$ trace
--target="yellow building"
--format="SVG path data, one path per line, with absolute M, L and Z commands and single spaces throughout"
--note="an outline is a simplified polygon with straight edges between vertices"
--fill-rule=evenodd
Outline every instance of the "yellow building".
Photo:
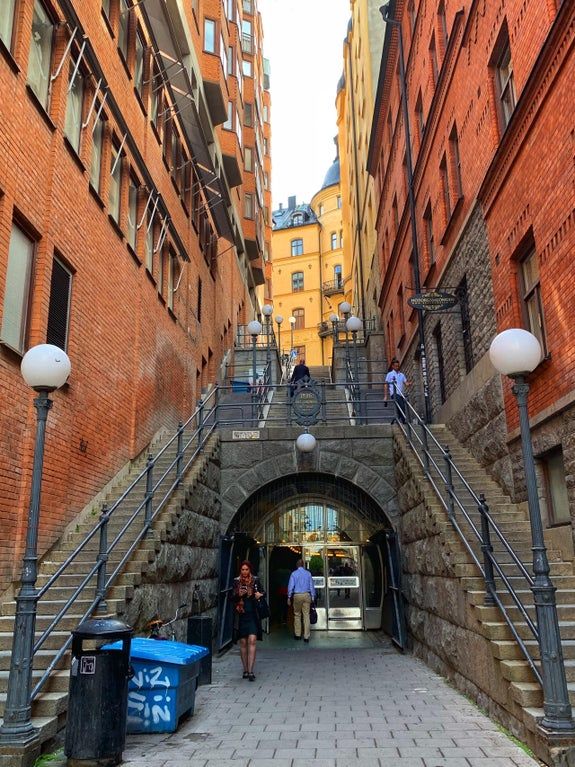
M 273 262 L 272 273 L 275 317 L 281 316 L 281 347 L 284 352 L 292 352 L 293 357 L 304 358 L 309 366 L 330 365 L 333 345 L 333 325 L 329 317 L 339 313 L 339 304 L 346 298 L 345 291 L 349 284 L 343 245 L 344 241 L 339 162 L 337 158 L 328 171 L 321 189 L 313 197 L 310 204 L 296 205 L 296 197 L 289 197 L 287 209 L 282 206 L 273 213 L 272 246 Z
M 341 187 L 345 240 L 350 259 L 352 294 L 350 302 L 359 316 L 365 319 L 380 316 L 377 304 L 380 287 L 380 272 L 376 249 L 374 180 L 367 171 L 367 158 L 377 83 L 382 51 L 384 27 L 379 10 L 382 0 L 350 0 L 351 16 L 344 44 L 344 70 L 337 91 L 338 137 L 339 153 L 341 161 Z

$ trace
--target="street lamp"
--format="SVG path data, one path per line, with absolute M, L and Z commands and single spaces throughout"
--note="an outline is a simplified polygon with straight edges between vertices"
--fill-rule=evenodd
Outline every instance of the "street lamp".
M 37 607 L 37 592 L 35 586 L 37 578 L 37 551 L 44 450 L 47 415 L 53 404 L 47 394 L 64 385 L 71 371 L 71 364 L 66 352 L 51 344 L 41 344 L 30 349 L 24 356 L 21 363 L 21 372 L 26 383 L 39 394 L 33 401 L 37 412 L 37 423 L 25 549 L 23 559 L 20 591 L 16 599 L 16 608 L 13 643 L 4 718 L 0 733 L 0 742 L 16 742 L 23 745 L 36 737 L 36 731 L 31 722 L 31 691 L 35 628 Z
M 264 316 L 265 320 L 266 338 L 266 360 L 268 371 L 271 363 L 270 333 L 272 320 L 271 316 L 273 313 L 273 306 L 267 304 L 262 307 L 262 312 Z
M 312 452 L 315 448 L 316 444 L 316 440 L 313 435 L 306 431 L 298 436 L 296 442 L 296 447 L 299 452 L 304 453 L 308 453 Z
M 493 339 L 489 351 L 491 361 L 497 371 L 510 377 L 514 382 L 512 391 L 517 400 L 519 415 L 522 453 L 524 466 L 532 543 L 534 579 L 532 589 L 536 611 L 543 686 L 544 716 L 539 725 L 544 729 L 572 735 L 575 731 L 565 672 L 556 604 L 555 589 L 549 575 L 550 571 L 544 537 L 538 494 L 527 402 L 529 387 L 525 376 L 536 368 L 542 356 L 540 343 L 536 337 L 526 330 L 514 328 L 502 332 Z
M 262 330 L 262 326 L 260 322 L 256 320 L 252 320 L 247 326 L 247 330 L 252 338 L 252 385 L 251 389 L 252 411 L 252 420 L 255 421 L 256 417 L 256 403 L 257 395 L 256 391 L 257 375 L 257 339 Z
M 339 319 L 338 314 L 332 313 L 329 318 L 332 324 L 333 342 L 332 360 L 332 364 L 334 364 L 335 356 L 335 348 L 337 344 L 338 334 L 338 325 Z
M 288 319 L 288 321 L 291 327 L 290 353 L 290 361 L 292 358 L 294 347 L 294 331 L 295 325 L 297 321 L 295 317 L 291 315 Z
M 346 375 L 350 363 L 349 346 L 349 338 L 347 325 L 347 321 L 349 317 L 351 310 L 351 306 L 349 302 L 345 301 L 340 304 L 340 310 L 344 316 L 345 336 L 345 348 L 346 370 Z
M 379 9 L 385 23 L 396 28 L 398 34 L 399 60 L 399 74 L 401 86 L 401 98 L 405 131 L 405 153 L 411 234 L 412 260 L 415 294 L 421 294 L 421 283 L 419 267 L 419 253 L 416 211 L 413 176 L 413 168 L 411 150 L 411 141 L 407 89 L 401 22 L 389 16 L 389 8 L 386 4 Z M 423 387 L 425 423 L 431 423 L 431 411 L 429 393 L 424 325 L 424 312 L 422 308 L 417 308 L 419 344 L 419 350 Z
M 278 351 L 280 362 L 281 366 L 282 355 L 281 346 L 281 325 L 283 322 L 283 315 L 276 315 L 275 320 L 278 330 Z
M 359 377 L 358 346 L 357 348 L 357 332 L 363 328 L 363 323 L 361 319 L 355 316 L 350 316 L 346 323 L 346 330 L 352 333 L 352 337 L 354 350 L 354 372 L 356 396 L 357 408 L 357 414 L 361 422 L 361 395 Z

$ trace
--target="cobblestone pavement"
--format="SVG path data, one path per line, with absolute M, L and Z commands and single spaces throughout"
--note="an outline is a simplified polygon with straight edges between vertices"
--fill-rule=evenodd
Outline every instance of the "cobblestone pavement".
M 517 746 L 474 706 L 416 658 L 398 653 L 387 641 L 358 647 L 321 645 L 313 639 L 309 645 L 293 642 L 293 650 L 259 642 L 255 683 L 242 679 L 238 649 L 214 661 L 212 685 L 198 688 L 194 716 L 181 724 L 176 734 L 129 735 L 123 757 L 130 767 L 303 767 L 309 765 L 317 767 L 536 767 L 539 763 Z

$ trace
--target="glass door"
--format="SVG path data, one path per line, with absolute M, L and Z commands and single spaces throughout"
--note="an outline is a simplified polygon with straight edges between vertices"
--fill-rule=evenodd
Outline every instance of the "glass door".
M 361 568 L 359 546 L 330 546 L 326 547 L 327 591 L 327 629 L 363 629 L 362 610 L 361 577 Z
M 317 623 L 311 626 L 311 630 L 325 630 L 328 626 L 327 625 L 326 585 L 324 547 L 322 546 L 304 546 L 302 551 L 305 564 L 313 578 L 316 595 L 316 606 L 318 617 Z

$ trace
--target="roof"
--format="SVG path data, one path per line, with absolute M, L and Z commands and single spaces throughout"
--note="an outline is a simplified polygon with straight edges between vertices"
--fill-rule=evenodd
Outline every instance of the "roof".
M 339 157 L 337 157 L 327 172 L 321 189 L 340 183 L 340 166 Z
M 273 228 L 274 231 L 294 227 L 316 223 L 318 219 L 309 204 L 303 203 L 290 208 L 281 208 L 272 212 Z

